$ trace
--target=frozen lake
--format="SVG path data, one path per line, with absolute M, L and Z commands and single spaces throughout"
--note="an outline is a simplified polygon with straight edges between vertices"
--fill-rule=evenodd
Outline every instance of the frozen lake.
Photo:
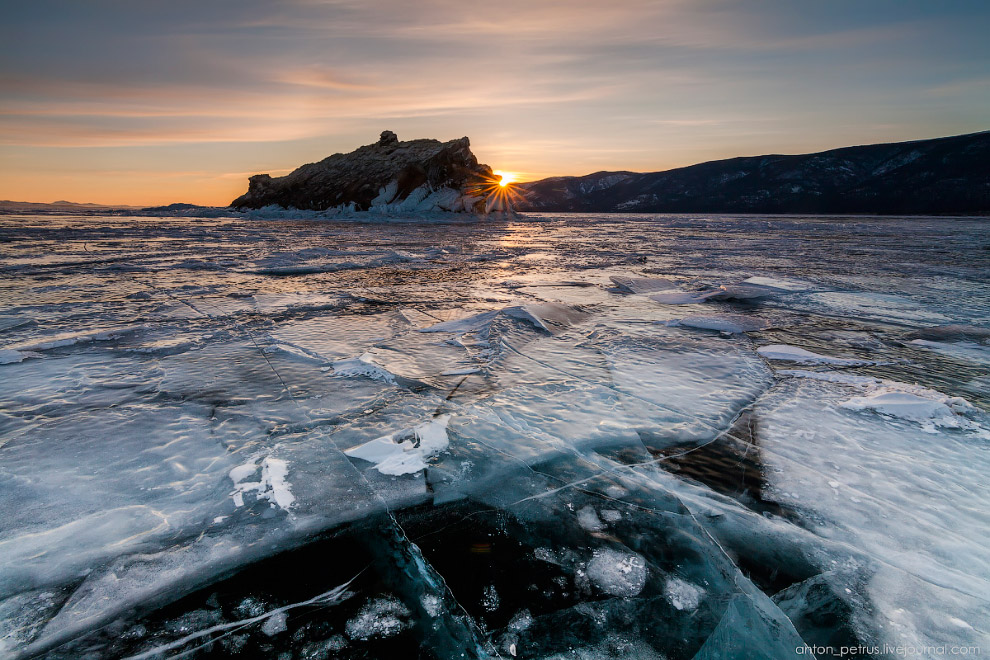
M 360 222 L 88 216 L 0 216 L 0 656 L 59 658 L 259 657 L 268 658 L 777 658 L 824 657 L 893 657 L 882 645 L 918 648 L 914 657 L 942 657 L 934 647 L 990 647 L 990 220 L 978 218 L 906 218 L 532 215 L 515 221 Z

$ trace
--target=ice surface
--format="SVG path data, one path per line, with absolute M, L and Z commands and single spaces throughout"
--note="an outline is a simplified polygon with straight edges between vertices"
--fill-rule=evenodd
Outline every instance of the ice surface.
M 990 618 L 988 354 L 990 230 L 980 219 L 544 216 L 483 222 L 413 218 L 394 208 L 370 223 L 334 214 L 285 211 L 203 218 L 85 216 L 0 218 L 0 273 L 0 536 L 0 656 L 16 658 L 159 657 L 200 653 L 249 657 L 401 657 L 420 647 L 442 658 L 807 658 L 803 644 L 964 644 L 990 648 L 985 622 Z
M 984 514 L 977 504 L 986 488 L 976 466 L 987 427 L 986 413 L 965 408 L 974 419 L 960 418 L 969 424 L 949 424 L 947 434 L 932 422 L 948 414 L 944 395 L 935 400 L 909 392 L 897 392 L 891 383 L 848 383 L 802 378 L 782 383 L 761 407 L 761 442 L 773 474 L 772 489 L 780 501 L 817 517 L 815 533 L 847 544 L 868 553 L 867 594 L 879 611 L 879 620 L 870 621 L 865 611 L 855 612 L 856 625 L 883 634 L 920 641 L 936 639 L 945 626 L 934 621 L 945 614 L 967 621 L 983 608 L 990 584 L 985 579 L 989 559 L 975 548 L 984 536 Z M 849 397 L 850 390 L 865 389 L 877 393 L 877 406 L 893 397 L 891 414 L 865 414 L 848 411 L 848 402 L 871 397 Z M 932 609 L 911 606 L 912 599 L 932 603 Z

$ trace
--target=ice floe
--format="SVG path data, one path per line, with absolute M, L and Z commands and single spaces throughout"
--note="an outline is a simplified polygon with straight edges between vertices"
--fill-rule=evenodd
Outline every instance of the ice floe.
M 344 376 L 351 377 L 360 376 L 369 378 L 387 383 L 395 383 L 397 379 L 395 375 L 375 363 L 374 358 L 370 353 L 365 353 L 356 358 L 341 360 L 336 360 L 332 363 L 333 373 L 338 376 Z
M 795 346 L 780 344 L 760 346 L 757 350 L 766 359 L 804 364 L 824 364 L 842 366 L 858 366 L 875 364 L 875 362 L 849 358 L 840 358 L 823 355 Z
M 727 315 L 693 315 L 666 321 L 660 323 L 669 327 L 679 326 L 734 334 L 757 331 L 767 328 L 769 323 L 759 318 L 741 315 Z
M 611 276 L 610 278 L 613 284 L 620 290 L 630 293 L 640 294 L 675 289 L 677 286 L 673 281 L 662 278 L 651 278 L 620 276 Z
M 681 305 L 702 303 L 708 301 L 754 301 L 774 296 L 784 292 L 778 288 L 759 284 L 739 283 L 722 285 L 713 290 L 691 292 L 677 291 L 659 293 L 648 296 L 653 300 L 660 303 L 670 305 Z
M 31 357 L 38 356 L 39 354 L 28 351 L 19 351 L 11 349 L 0 349 L 0 365 L 18 363 Z

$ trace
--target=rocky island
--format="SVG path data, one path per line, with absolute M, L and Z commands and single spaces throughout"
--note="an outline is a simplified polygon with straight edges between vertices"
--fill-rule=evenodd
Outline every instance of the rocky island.
M 347 154 L 335 154 L 318 162 L 304 165 L 282 178 L 260 173 L 250 177 L 248 191 L 230 204 L 236 209 L 257 209 L 270 206 L 321 211 L 334 208 L 349 211 L 412 212 L 436 211 L 482 213 L 490 210 L 485 190 L 496 185 L 497 178 L 488 165 L 480 164 L 472 152 L 468 137 L 442 142 L 433 139 L 399 140 L 395 133 L 385 130 L 376 144 L 363 146 Z

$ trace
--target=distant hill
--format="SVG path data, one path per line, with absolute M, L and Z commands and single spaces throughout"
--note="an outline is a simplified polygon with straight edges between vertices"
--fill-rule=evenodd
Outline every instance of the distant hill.
M 517 185 L 525 200 L 515 206 L 519 210 L 597 212 L 896 214 L 990 214 L 990 131 L 973 134 L 907 142 L 848 147 L 804 155 L 773 155 L 731 158 L 656 173 L 602 172 L 576 177 L 557 177 Z
M 50 203 L 22 202 L 7 200 L 0 200 L 0 212 L 21 212 L 52 213 L 98 211 L 116 209 L 129 209 L 138 207 L 118 205 L 106 205 L 90 203 L 78 203 L 62 200 Z

